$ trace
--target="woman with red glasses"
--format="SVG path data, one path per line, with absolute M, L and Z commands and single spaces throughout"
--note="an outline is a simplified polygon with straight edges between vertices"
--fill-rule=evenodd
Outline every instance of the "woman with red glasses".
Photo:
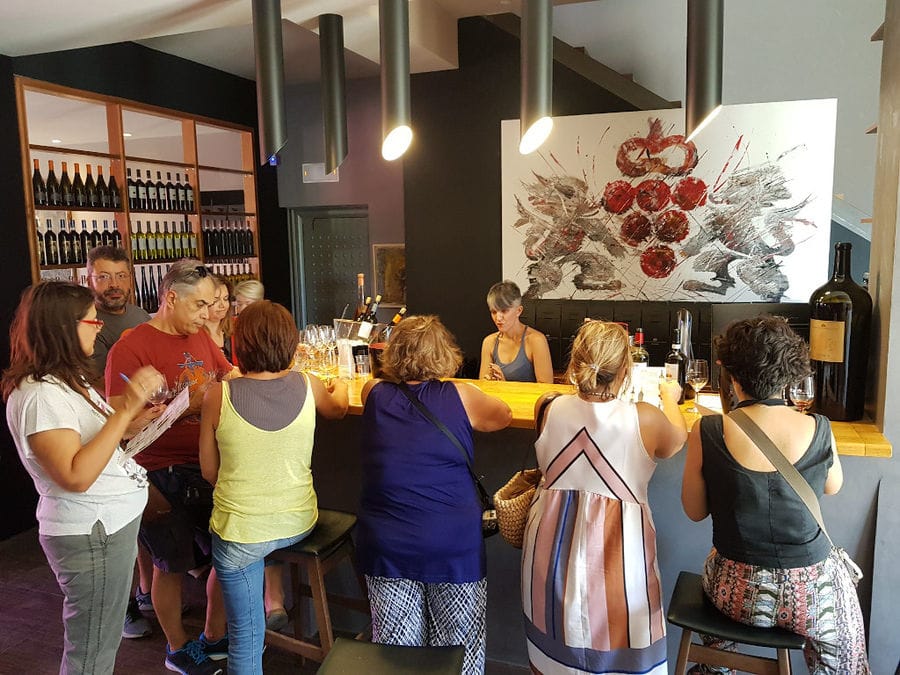
M 2 394 L 6 405 L 7 421 L 23 465 L 32 478 L 39 496 L 36 514 L 40 541 L 63 595 L 64 646 L 59 673 L 112 673 L 121 636 L 137 549 L 138 526 L 147 498 L 146 472 L 123 453 L 120 443 L 162 412 L 162 408 L 145 408 L 148 396 L 159 383 L 159 373 L 149 366 L 136 372 L 128 384 L 121 409 L 115 412 L 88 383 L 93 373 L 91 354 L 103 322 L 98 319 L 91 290 L 71 283 L 45 282 L 25 290 L 10 329 L 10 366 L 2 375 Z

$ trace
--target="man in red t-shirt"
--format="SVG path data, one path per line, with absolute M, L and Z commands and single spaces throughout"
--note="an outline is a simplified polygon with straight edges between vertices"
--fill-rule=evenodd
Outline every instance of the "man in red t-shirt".
M 201 477 L 199 463 L 199 414 L 204 392 L 209 383 L 230 375 L 232 368 L 203 327 L 208 317 L 208 308 L 214 301 L 215 286 L 208 270 L 195 260 L 183 259 L 173 264 L 160 285 L 160 309 L 153 319 L 135 328 L 119 340 L 109 352 L 105 371 L 106 391 L 110 404 L 117 408 L 123 397 L 126 378 L 143 365 L 152 365 L 165 376 L 170 388 L 190 387 L 191 405 L 185 414 L 157 440 L 135 457 L 146 468 L 151 482 L 151 494 L 140 532 L 140 539 L 152 554 L 154 566 L 152 601 L 158 620 L 168 640 L 166 666 L 181 672 L 211 675 L 220 671 L 214 661 L 227 657 L 226 619 L 220 588 L 213 569 L 207 582 L 207 608 L 205 629 L 197 641 L 189 640 L 182 621 L 182 574 L 209 562 L 210 540 L 208 528 L 212 505 L 212 487 Z

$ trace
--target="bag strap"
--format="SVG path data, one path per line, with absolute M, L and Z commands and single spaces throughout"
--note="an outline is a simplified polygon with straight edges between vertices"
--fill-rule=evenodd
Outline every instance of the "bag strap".
M 421 413 L 436 427 L 445 435 L 460 452 L 465 462 L 470 475 L 474 482 L 483 506 L 489 504 L 490 500 L 488 494 L 475 473 L 467 454 L 461 443 L 458 439 L 421 401 L 409 388 L 405 381 L 396 384 L 400 390 Z
M 794 465 L 790 463 L 765 432 L 740 408 L 729 412 L 728 417 L 738 425 L 782 476 L 803 502 L 832 546 L 834 546 L 825 526 L 818 499 L 809 484 L 803 477 Z

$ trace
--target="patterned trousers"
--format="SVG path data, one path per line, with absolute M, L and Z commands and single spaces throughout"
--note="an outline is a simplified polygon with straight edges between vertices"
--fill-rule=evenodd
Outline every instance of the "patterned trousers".
M 806 637 L 804 656 L 810 673 L 816 675 L 834 674 L 853 675 L 870 673 L 867 659 L 863 620 L 855 588 L 842 562 L 832 553 L 824 560 L 809 567 L 782 569 L 772 569 L 729 560 L 713 550 L 706 560 L 703 581 L 704 591 L 717 608 L 731 618 L 745 624 L 767 628 L 777 626 Z M 734 644 L 707 636 L 701 636 L 705 645 L 721 649 L 734 649 Z M 730 671 L 706 666 L 695 666 L 690 673 L 713 673 Z
M 376 643 L 409 646 L 442 646 L 463 645 L 465 649 L 463 675 L 481 675 L 484 671 L 486 639 L 486 615 L 487 579 L 469 583 L 424 583 L 401 578 L 386 578 L 366 575 L 372 614 L 372 641 Z

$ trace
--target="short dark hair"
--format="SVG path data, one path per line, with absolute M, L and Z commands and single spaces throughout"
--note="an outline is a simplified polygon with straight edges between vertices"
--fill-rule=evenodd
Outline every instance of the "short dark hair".
M 810 373 L 809 352 L 807 343 L 792 330 L 784 317 L 763 315 L 730 323 L 723 334 L 714 338 L 714 348 L 718 359 L 734 380 L 738 382 L 745 393 L 755 399 L 764 399 L 779 395 L 785 386 L 801 379 Z
M 78 321 L 85 316 L 95 300 L 90 289 L 69 282 L 47 281 L 28 287 L 23 293 L 10 329 L 10 366 L 3 372 L 2 393 L 4 402 L 25 378 L 31 376 L 38 380 L 53 375 L 73 389 L 83 387 L 85 382 L 94 376 L 92 359 L 84 352 L 77 333 Z
M 382 363 L 383 372 L 388 378 L 398 381 L 424 381 L 454 376 L 462 363 L 462 355 L 453 336 L 436 315 L 409 316 L 398 323 L 394 328 L 383 354 Z
M 491 286 L 487 294 L 486 300 L 489 308 L 504 311 L 519 305 L 523 302 L 521 292 L 518 286 L 515 282 L 508 280 L 504 280 Z
M 113 262 L 127 262 L 130 269 L 130 260 L 123 248 L 111 246 L 99 246 L 93 248 L 88 251 L 87 260 L 87 265 L 90 269 L 97 260 L 107 260 Z
M 281 305 L 267 300 L 260 300 L 249 305 L 241 314 L 239 320 L 235 322 L 234 338 L 236 355 L 241 371 L 245 373 L 279 372 L 290 367 L 299 339 L 299 332 L 289 311 Z

